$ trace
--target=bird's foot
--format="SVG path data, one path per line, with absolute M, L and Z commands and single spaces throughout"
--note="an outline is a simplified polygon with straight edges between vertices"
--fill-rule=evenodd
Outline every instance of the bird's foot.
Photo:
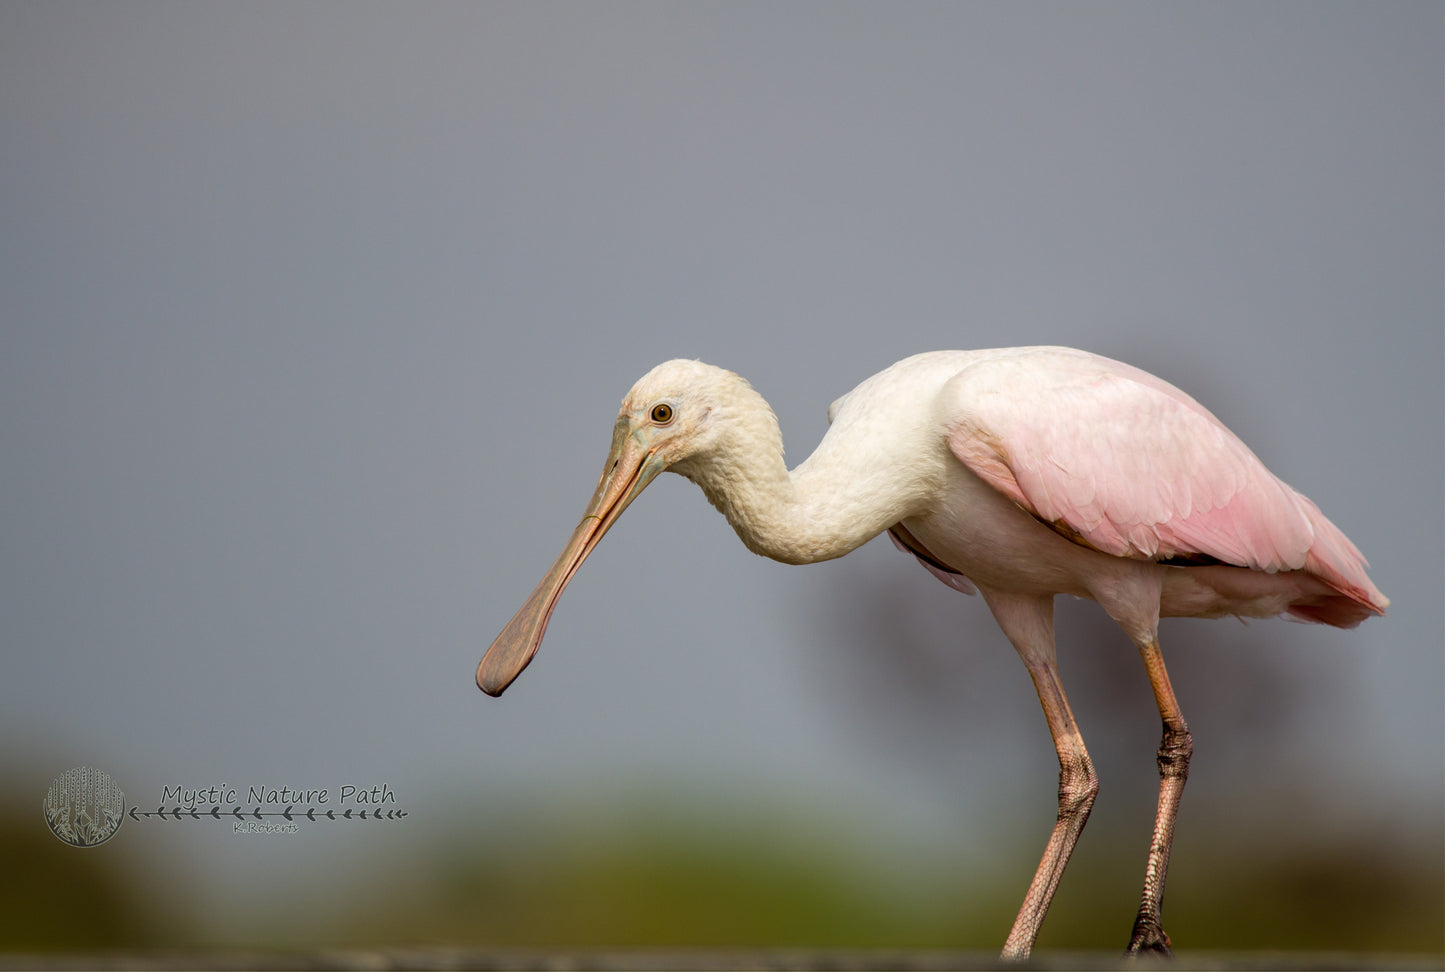
M 1141 917 L 1136 921 L 1130 943 L 1127 950 L 1128 955 L 1152 955 L 1164 957 L 1172 957 L 1169 937 L 1158 922 Z

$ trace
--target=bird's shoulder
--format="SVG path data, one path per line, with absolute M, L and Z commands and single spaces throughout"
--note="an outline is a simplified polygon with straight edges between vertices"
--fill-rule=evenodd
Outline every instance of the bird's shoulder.
M 891 408 L 916 408 L 920 402 L 932 402 L 949 380 L 970 366 L 999 352 L 990 351 L 944 350 L 921 353 L 903 359 L 867 378 L 851 390 L 831 403 L 828 409 L 828 420 L 832 425 L 845 410 L 855 414 L 876 412 Z

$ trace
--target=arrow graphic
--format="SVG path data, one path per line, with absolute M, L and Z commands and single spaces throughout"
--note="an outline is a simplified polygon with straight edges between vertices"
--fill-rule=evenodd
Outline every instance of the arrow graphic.
M 150 818 L 177 820 L 187 819 L 198 820 L 205 816 L 219 821 L 223 816 L 241 820 L 277 817 L 291 821 L 303 816 L 308 820 L 314 822 L 321 818 L 332 820 L 345 819 L 401 820 L 409 816 L 409 812 L 401 809 L 383 810 L 362 810 L 348 809 L 339 813 L 331 809 L 319 811 L 314 807 L 306 807 L 303 815 L 293 804 L 280 811 L 264 811 L 258 806 L 249 812 L 238 806 L 225 810 L 217 804 L 208 810 L 200 807 L 184 808 L 178 806 L 168 809 L 162 805 L 151 811 L 141 811 L 135 806 L 129 807 L 127 814 L 132 820 L 139 821 Z

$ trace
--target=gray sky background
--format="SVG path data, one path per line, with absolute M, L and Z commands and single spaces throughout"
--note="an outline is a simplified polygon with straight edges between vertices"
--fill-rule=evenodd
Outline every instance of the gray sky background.
M 1027 676 L 980 601 L 950 592 L 881 540 L 831 564 L 792 569 L 751 556 L 690 484 L 665 476 L 630 510 L 567 591 L 539 657 L 502 701 L 487 700 L 471 682 L 476 661 L 558 552 L 596 482 L 620 395 L 655 362 L 685 355 L 737 370 L 775 405 L 794 464 L 824 433 L 827 403 L 898 358 L 937 348 L 1063 343 L 1121 358 L 1169 378 L 1215 411 L 1282 477 L 1315 500 L 1369 556 L 1392 613 L 1351 633 L 1281 622 L 1166 623 L 1165 650 L 1198 747 L 1188 801 L 1227 798 L 1242 813 L 1279 793 L 1314 793 L 1343 826 L 1401 816 L 1439 831 L 1442 809 L 1442 423 L 1445 128 L 1440 4 L 256 4 L 0 3 L 0 636 L 0 740 L 19 784 L 36 787 L 73 764 L 105 767 L 143 804 L 167 785 L 388 783 L 424 814 L 461 795 L 650 782 L 784 790 L 869 809 L 876 819 L 959 833 L 1014 808 L 1037 815 L 1040 847 L 1053 813 L 1055 761 Z M 1133 650 L 1092 605 L 1060 605 L 1062 673 L 1105 777 L 1097 818 L 1134 793 L 1147 814 L 1158 722 Z M 265 849 L 217 836 L 168 838 L 194 860 L 306 870 L 324 855 L 369 853 L 335 833 Z

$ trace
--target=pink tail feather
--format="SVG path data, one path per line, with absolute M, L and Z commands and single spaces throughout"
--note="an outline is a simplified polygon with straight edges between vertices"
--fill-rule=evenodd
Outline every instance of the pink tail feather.
M 1347 628 L 1355 627 L 1369 617 L 1384 614 L 1390 602 L 1366 575 L 1367 561 L 1355 545 L 1306 497 L 1295 492 L 1295 497 L 1307 515 L 1314 530 L 1314 540 L 1306 558 L 1305 569 L 1340 594 L 1290 606 L 1289 613 L 1303 620 Z

